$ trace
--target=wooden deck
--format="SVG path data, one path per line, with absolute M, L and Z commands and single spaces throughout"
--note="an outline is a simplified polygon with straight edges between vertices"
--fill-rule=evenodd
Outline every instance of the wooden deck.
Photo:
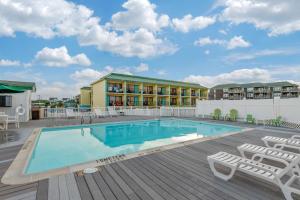
M 32 200 L 36 199 L 36 194 L 38 183 L 34 183 L 21 185 L 17 185 L 11 186 L 0 183 L 0 199 L 3 200 L 18 200 L 25 199 Z M 7 169 L 8 168 L 22 146 L 20 144 L 19 146 L 15 146 L 6 148 L 1 148 L 0 151 L 0 177 L 2 177 Z
M 232 180 L 227 182 L 214 177 L 208 165 L 206 156 L 220 151 L 224 151 L 239 155 L 236 146 L 245 143 L 249 143 L 263 145 L 260 138 L 266 135 L 270 135 L 284 137 L 290 137 L 292 133 L 285 133 L 269 130 L 257 129 L 251 131 L 214 140 L 207 141 L 145 156 L 127 160 L 101 167 L 99 172 L 84 175 L 68 174 L 52 178 L 35 183 L 25 185 L 15 186 L 0 185 L 0 199 L 12 199 L 65 200 L 136 200 L 140 199 L 147 200 L 195 200 L 199 199 L 208 200 L 264 200 L 268 199 L 277 200 L 284 199 L 282 194 L 279 188 L 275 186 L 252 178 L 243 174 L 236 174 Z M 0 150 L 0 173 L 2 175 L 16 154 L 20 146 Z

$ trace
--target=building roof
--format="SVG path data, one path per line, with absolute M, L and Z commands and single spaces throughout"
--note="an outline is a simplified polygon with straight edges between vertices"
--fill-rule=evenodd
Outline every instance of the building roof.
M 175 85 L 189 87 L 202 88 L 206 88 L 206 87 L 199 85 L 201 84 L 178 81 L 162 79 L 155 78 L 149 77 L 139 76 L 124 74 L 115 73 L 111 73 L 103 77 L 97 81 L 93 82 L 91 85 L 95 84 L 103 80 L 108 80 L 106 79 L 115 80 L 119 80 L 136 82 L 151 83 L 162 84 L 162 85 L 166 84 L 170 84 Z
M 264 87 L 276 87 L 293 86 L 298 86 L 297 84 L 289 83 L 291 82 L 283 81 L 285 82 L 280 82 L 264 83 L 256 82 L 252 83 L 238 84 L 233 83 L 229 84 L 225 84 L 217 85 L 211 88 L 214 89 L 233 88 L 239 87 L 244 88 Z
M 83 90 L 91 90 L 91 87 L 87 86 L 85 86 L 79 89 Z
M 30 90 L 34 92 L 36 91 L 36 86 L 34 82 L 26 82 L 14 81 L 0 80 L 0 89 L 7 91 L 11 90 L 9 91 L 23 92 L 27 90 Z

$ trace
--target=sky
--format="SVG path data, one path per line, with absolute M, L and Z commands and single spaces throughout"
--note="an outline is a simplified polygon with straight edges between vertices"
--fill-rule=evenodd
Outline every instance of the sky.
M 39 0 L 0 0 L 0 80 L 31 81 L 36 83 L 37 91 L 33 98 L 64 97 L 71 97 L 79 94 L 80 87 L 85 86 L 107 74 L 113 72 L 175 80 L 194 82 L 209 87 L 223 83 L 268 82 L 286 80 L 300 84 L 300 0 L 213 0 L 109 0 L 53 0 L 49 1 Z

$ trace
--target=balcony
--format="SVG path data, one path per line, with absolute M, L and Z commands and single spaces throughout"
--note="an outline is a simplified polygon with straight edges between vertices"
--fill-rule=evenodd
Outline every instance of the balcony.
M 169 102 L 165 101 L 158 101 L 157 104 L 159 106 L 168 106 L 169 104 Z
M 114 93 L 123 93 L 123 88 L 122 87 L 108 86 L 107 91 L 107 92 Z
M 283 94 L 282 93 L 281 98 L 296 98 L 300 96 L 297 94 L 293 94 L 289 93 L 287 94 Z
M 135 89 L 130 89 L 128 87 L 126 92 L 130 94 L 140 94 L 141 92 L 141 90 Z
M 282 92 L 299 92 L 299 89 L 296 87 L 286 87 L 288 88 L 284 88 L 283 87 Z
M 170 106 L 177 106 L 177 102 L 170 102 Z
M 181 105 L 184 106 L 190 106 L 192 104 L 189 102 L 182 102 Z
M 266 95 L 261 94 L 257 95 L 254 95 L 254 99 L 271 99 L 271 95 Z
M 123 106 L 123 102 L 121 101 L 111 101 L 107 104 L 109 104 L 109 106 Z
M 186 91 L 182 91 L 181 94 L 181 96 L 188 96 L 186 97 L 190 96 L 188 92 Z
M 244 92 L 243 89 L 237 89 L 239 88 L 235 89 L 229 89 L 228 92 L 231 93 L 243 93 Z
M 160 95 L 168 95 L 167 91 L 158 91 L 157 94 Z
M 178 95 L 177 91 L 171 91 L 170 94 L 171 95 L 175 96 Z
M 143 94 L 149 94 L 154 95 L 155 94 L 155 90 L 145 90 L 144 89 Z
M 194 97 L 199 97 L 201 95 L 198 93 L 191 93 L 191 96 Z
M 238 95 L 234 94 L 236 95 L 229 95 L 228 98 L 230 100 L 241 100 L 245 97 L 242 95 Z
M 143 104 L 143 106 L 155 106 L 155 105 L 153 101 L 144 101 Z
M 139 101 L 127 101 L 126 104 L 126 106 L 139 106 L 140 105 Z
M 270 89 L 262 88 L 257 88 L 259 89 L 255 89 L 254 92 L 255 93 L 269 93 L 272 91 Z

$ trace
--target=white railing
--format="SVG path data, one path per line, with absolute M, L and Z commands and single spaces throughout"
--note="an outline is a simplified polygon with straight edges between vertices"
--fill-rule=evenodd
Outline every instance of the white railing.
M 90 109 L 69 108 L 43 108 L 39 111 L 42 113 L 41 117 L 44 118 L 66 118 L 71 117 L 78 118 L 84 116 L 91 115 L 91 113 L 92 113 Z
M 42 118 L 78 118 L 86 116 L 96 116 L 96 110 L 100 111 L 107 114 L 109 116 L 110 111 L 115 110 L 117 113 L 122 114 L 126 116 L 138 116 L 167 117 L 195 117 L 196 115 L 196 108 L 192 107 L 172 107 L 150 108 L 143 108 L 127 107 L 129 108 L 121 107 L 98 107 L 89 110 L 85 109 L 73 108 L 45 108 L 41 109 L 42 114 Z

